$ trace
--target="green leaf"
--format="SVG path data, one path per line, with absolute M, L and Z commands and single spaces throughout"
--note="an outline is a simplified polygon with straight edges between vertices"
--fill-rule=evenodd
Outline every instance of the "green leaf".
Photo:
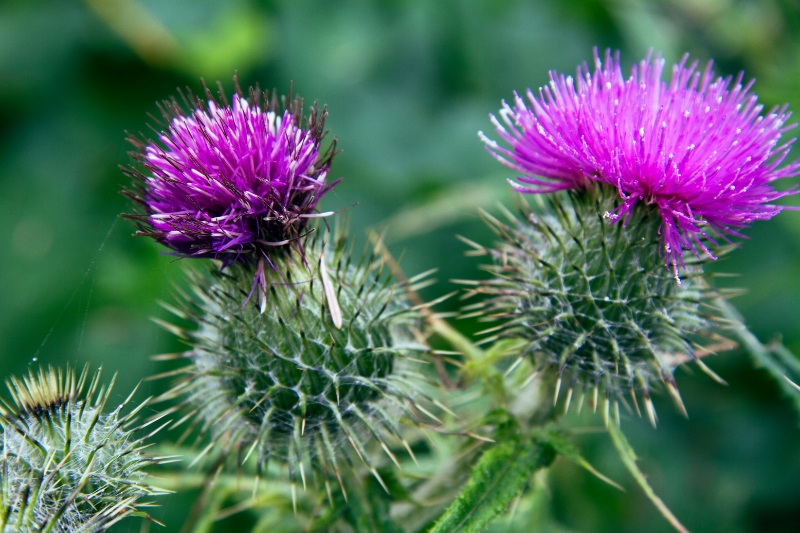
M 555 457 L 555 452 L 550 445 L 531 436 L 514 433 L 486 451 L 474 468 L 467 484 L 453 504 L 444 513 L 430 533 L 447 533 L 452 532 L 467 533 L 478 532 L 488 525 L 490 521 L 503 512 L 517 495 L 526 487 L 535 471 L 550 465 Z

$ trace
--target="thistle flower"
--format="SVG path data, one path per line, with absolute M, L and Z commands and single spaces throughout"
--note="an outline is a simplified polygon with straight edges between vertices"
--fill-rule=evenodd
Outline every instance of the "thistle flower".
M 408 356 L 424 348 L 414 334 L 419 322 L 418 313 L 408 306 L 402 288 L 372 255 L 354 264 L 341 236 L 327 246 L 320 231 L 304 240 L 307 261 L 292 255 L 265 272 L 271 296 L 263 313 L 254 306 L 241 306 L 242 297 L 250 290 L 249 272 L 240 266 L 193 276 L 195 299 L 175 313 L 200 327 L 193 331 L 171 329 L 187 340 L 193 349 L 184 355 L 193 361 L 186 378 L 175 386 L 173 395 L 183 397 L 189 411 L 200 414 L 195 423 L 202 425 L 201 435 L 210 432 L 212 440 L 205 452 L 218 445 L 224 453 L 236 449 L 242 462 L 254 454 L 261 472 L 270 461 L 288 465 L 291 481 L 299 479 L 306 485 L 306 468 L 326 481 L 331 476 L 339 477 L 340 466 L 351 461 L 348 450 L 363 459 L 378 478 L 370 458 L 371 442 L 378 444 L 393 461 L 392 442 L 410 449 L 403 436 L 400 418 L 414 419 L 424 409 L 415 405 L 420 380 Z
M 2 475 L 0 479 L 0 530 L 19 532 L 92 533 L 102 531 L 135 511 L 139 498 L 162 493 L 145 483 L 144 467 L 157 463 L 158 459 L 146 457 L 142 452 L 142 440 L 133 437 L 132 430 L 127 427 L 142 404 L 130 414 L 120 415 L 125 403 L 108 414 L 103 414 L 103 409 L 109 398 L 113 384 L 100 387 L 100 370 L 91 378 L 86 395 L 82 393 L 89 377 L 88 367 L 78 376 L 69 368 L 64 372 L 50 368 L 20 379 L 12 377 L 8 384 L 15 406 L 4 402 L 0 410 L 0 430 L 2 434 Z
M 687 66 L 688 55 L 673 67 L 671 82 L 661 81 L 665 63 L 661 56 L 649 54 L 624 78 L 617 54 L 607 51 L 603 62 L 595 49 L 595 70 L 591 72 L 586 64 L 578 68 L 576 78 L 551 72 L 549 87 L 540 88 L 538 98 L 531 90 L 527 91 L 528 104 L 515 92 L 513 106 L 504 103 L 499 120 L 492 116 L 497 133 L 511 148 L 506 148 L 480 134 L 489 151 L 502 162 L 522 174 L 513 188 L 522 193 L 544 193 L 567 189 L 584 189 L 592 182 L 605 183 L 617 188 L 624 201 L 609 215 L 612 221 L 629 221 L 637 204 L 656 205 L 662 220 L 660 245 L 667 263 L 677 273 L 685 250 L 714 258 L 708 242 L 716 244 L 715 237 L 739 236 L 739 229 L 756 220 L 769 219 L 783 208 L 771 203 L 796 189 L 780 192 L 771 185 L 775 180 L 800 174 L 800 162 L 780 167 L 793 141 L 778 145 L 781 136 L 790 129 L 786 107 L 774 108 L 764 117 L 756 96 L 750 93 L 752 81 L 743 86 L 743 73 L 736 78 L 714 78 L 710 61 L 702 72 L 697 70 L 697 61 Z
M 476 255 L 490 255 L 495 261 L 489 270 L 495 275 L 488 280 L 474 283 L 473 293 L 488 296 L 485 300 L 465 309 L 486 320 L 502 322 L 486 331 L 500 336 L 527 340 L 522 354 L 531 358 L 537 370 L 551 372 L 556 380 L 555 400 L 564 386 L 568 411 L 575 389 L 581 394 L 580 405 L 589 391 L 596 410 L 601 395 L 606 409 L 630 397 L 639 412 L 637 394 L 643 395 L 646 412 L 654 426 L 657 418 L 650 399 L 652 383 L 664 383 L 680 409 L 684 410 L 672 372 L 678 364 L 693 361 L 718 380 L 699 358 L 707 353 L 708 339 L 719 340 L 712 332 L 709 306 L 701 307 L 716 295 L 702 279 L 702 270 L 696 261 L 687 261 L 685 283 L 676 285 L 659 255 L 657 246 L 662 220 L 655 206 L 643 206 L 631 213 L 628 228 L 610 227 L 603 221 L 603 212 L 616 210 L 622 202 L 612 187 L 594 185 L 583 191 L 555 194 L 535 212 L 523 203 L 521 220 L 508 213 L 508 225 L 486 214 L 487 223 L 501 239 L 497 248 L 487 248 L 471 242 Z
M 304 116 L 302 99 L 287 100 L 252 89 L 247 99 L 236 84 L 236 92 L 230 105 L 221 89 L 218 102 L 206 88 L 207 103 L 190 94 L 184 100 L 188 112 L 173 98 L 159 106 L 166 124 L 155 140 L 140 140 L 131 136 L 129 140 L 139 151 L 132 154 L 143 170 L 132 167 L 123 170 L 142 184 L 133 191 L 123 191 L 145 211 L 143 215 L 125 215 L 139 221 L 140 231 L 136 234 L 150 236 L 182 256 L 217 258 L 226 264 L 266 256 L 268 248 L 289 244 L 297 240 L 308 219 L 319 215 L 314 212 L 319 199 L 337 183 L 327 184 L 329 169 L 335 150 L 335 140 L 326 151 L 322 150 L 326 109 L 319 110 L 315 102 L 308 116 Z

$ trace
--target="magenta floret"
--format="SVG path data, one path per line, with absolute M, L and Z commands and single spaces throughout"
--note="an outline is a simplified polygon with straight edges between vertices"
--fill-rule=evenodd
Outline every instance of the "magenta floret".
M 795 125 L 785 125 L 790 115 L 785 107 L 775 108 L 764 116 L 756 96 L 750 92 L 752 81 L 743 86 L 743 73 L 736 78 L 713 77 L 711 61 L 701 73 L 694 62 L 687 66 L 688 55 L 672 68 L 671 82 L 662 81 L 665 59 L 651 53 L 631 69 L 631 76 L 624 78 L 618 55 L 607 51 L 603 62 L 595 49 L 593 73 L 586 64 L 578 67 L 576 79 L 551 71 L 549 86 L 540 89 L 538 96 L 528 89 L 527 102 L 516 93 L 512 107 L 504 102 L 498 118 L 491 116 L 498 135 L 511 147 L 506 147 L 480 134 L 489 151 L 503 163 L 522 174 L 512 186 L 522 193 L 541 193 L 583 188 L 595 181 L 616 187 L 624 202 L 610 215 L 611 221 L 627 220 L 634 206 L 641 202 L 656 206 L 662 217 L 662 249 L 666 262 L 677 272 L 684 250 L 714 258 L 707 244 L 717 237 L 740 236 L 738 231 L 752 221 L 771 218 L 783 208 L 772 202 L 796 190 L 778 191 L 772 185 L 775 180 L 800 174 L 800 163 L 781 166 L 794 140 L 779 145 L 780 136 Z
M 186 112 L 174 99 L 163 104 L 162 111 L 168 122 L 155 140 L 128 139 L 139 149 L 134 155 L 143 170 L 132 168 L 125 170 L 140 181 L 139 190 L 127 192 L 143 208 L 143 215 L 130 215 L 139 221 L 140 234 L 148 235 L 183 256 L 217 258 L 228 264 L 238 260 L 247 262 L 265 256 L 272 247 L 290 244 L 299 238 L 308 219 L 320 215 L 315 211 L 319 198 L 337 183 L 326 183 L 336 141 L 326 150 L 321 147 L 326 111 L 313 106 L 308 117 L 304 118 L 301 98 L 280 104 L 274 94 L 271 100 L 252 89 L 248 99 L 237 90 L 229 106 L 223 95 L 220 103 L 207 91 L 207 103 L 191 96 L 186 101 L 192 111 Z

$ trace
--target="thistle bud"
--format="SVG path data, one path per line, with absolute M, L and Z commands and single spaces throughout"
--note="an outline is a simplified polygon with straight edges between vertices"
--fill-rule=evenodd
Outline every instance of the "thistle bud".
M 706 369 L 697 356 L 711 329 L 707 311 L 700 307 L 711 291 L 703 279 L 701 260 L 686 260 L 682 284 L 678 284 L 659 253 L 661 218 L 655 210 L 642 205 L 633 210 L 627 225 L 610 225 L 603 219 L 619 205 L 619 196 L 609 187 L 592 186 L 583 190 L 551 195 L 539 214 L 524 204 L 521 221 L 510 215 L 509 225 L 487 216 L 488 223 L 501 240 L 496 249 L 476 248 L 494 258 L 493 277 L 478 284 L 476 291 L 489 297 L 477 306 L 479 314 L 501 322 L 498 335 L 528 340 L 525 350 L 540 370 L 548 369 L 556 375 L 556 400 L 562 387 L 567 391 L 567 410 L 575 388 L 592 393 L 595 409 L 600 395 L 614 403 L 629 393 L 637 410 L 636 391 L 644 395 L 646 411 L 655 425 L 655 415 L 649 398 L 652 381 L 662 381 L 682 409 L 672 372 L 679 363 L 695 360 Z
M 63 371 L 50 368 L 20 379 L 12 377 L 7 383 L 15 405 L 4 402 L 0 410 L 0 427 L 2 431 L 2 471 L 0 481 L 0 531 L 27 532 L 88 533 L 103 531 L 135 511 L 139 499 L 162 492 L 146 484 L 143 468 L 158 461 L 142 454 L 142 440 L 135 437 L 128 427 L 134 415 L 144 404 L 128 415 L 121 415 L 124 403 L 108 414 L 102 414 L 113 385 L 101 386 L 99 369 L 91 378 L 87 393 L 83 394 L 89 375 L 87 367 L 78 377 L 71 368 Z
M 242 462 L 255 453 L 261 471 L 271 459 L 288 466 L 291 478 L 306 481 L 306 468 L 326 477 L 339 474 L 339 465 L 356 455 L 369 464 L 370 443 L 377 444 L 395 461 L 389 445 L 403 443 L 400 418 L 415 419 L 418 410 L 414 402 L 420 380 L 407 356 L 424 348 L 415 337 L 419 316 L 406 302 L 403 286 L 397 284 L 374 252 L 355 263 L 342 238 L 326 244 L 320 231 L 303 241 L 304 254 L 287 254 L 263 269 L 263 278 L 269 294 L 264 305 L 242 304 L 251 288 L 252 273 L 242 265 L 192 275 L 196 297 L 179 314 L 198 325 L 194 331 L 178 331 L 193 347 L 186 355 L 193 361 L 187 377 L 174 388 L 175 395 L 183 395 L 190 409 L 197 412 L 204 431 L 211 434 L 213 443 L 228 451 L 238 449 Z

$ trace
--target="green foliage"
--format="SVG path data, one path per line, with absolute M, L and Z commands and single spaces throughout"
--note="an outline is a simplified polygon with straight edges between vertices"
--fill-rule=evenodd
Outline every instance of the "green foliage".
M 108 414 L 102 414 L 114 384 L 100 386 L 100 370 L 92 376 L 85 396 L 83 391 L 89 377 L 87 367 L 78 377 L 71 369 L 55 371 L 51 368 L 21 379 L 12 377 L 8 384 L 15 406 L 5 403 L 0 409 L 0 426 L 2 430 L 2 471 L 0 475 L 0 530 L 4 533 L 92 533 L 104 531 L 124 517 L 136 513 L 138 499 L 161 493 L 145 482 L 144 468 L 158 461 L 143 454 L 143 441 L 134 437 L 129 426 L 133 416 L 144 404 L 128 415 L 121 415 L 123 404 Z
M 619 205 L 618 193 L 610 188 L 598 187 L 587 191 L 552 197 L 539 213 L 522 205 L 522 221 L 510 217 L 509 226 L 486 214 L 487 222 L 501 240 L 499 247 L 491 250 L 475 244 L 478 254 L 490 254 L 495 263 L 489 269 L 495 277 L 477 285 L 476 293 L 488 295 L 486 300 L 469 308 L 490 321 L 501 320 L 498 336 L 527 339 L 524 352 L 531 356 L 539 368 L 551 368 L 568 387 L 570 399 L 574 387 L 591 388 L 605 397 L 616 401 L 629 392 L 641 391 L 651 415 L 650 389 L 653 379 L 664 381 L 671 392 L 676 391 L 672 372 L 679 363 L 694 359 L 711 327 L 700 304 L 708 294 L 699 263 L 687 264 L 681 283 L 676 280 L 659 255 L 659 215 L 646 208 L 636 209 L 626 224 L 610 225 L 604 215 Z
M 499 428 L 495 437 L 497 443 L 485 452 L 473 469 L 468 483 L 453 503 L 436 523 L 430 533 L 447 533 L 452 532 L 475 533 L 484 529 L 493 519 L 506 510 L 509 505 L 528 485 L 535 471 L 549 466 L 555 458 L 555 452 L 548 444 L 525 432 L 520 432 L 509 416 Z
M 186 355 L 194 362 L 186 378 L 173 389 L 199 417 L 199 421 L 225 451 L 238 450 L 239 458 L 245 460 L 255 451 L 261 468 L 274 458 L 289 465 L 290 479 L 305 482 L 307 466 L 327 479 L 336 476 L 341 484 L 340 465 L 350 461 L 348 450 L 353 452 L 371 467 L 369 442 L 377 442 L 395 463 L 390 445 L 405 443 L 401 421 L 415 419 L 418 411 L 414 407 L 422 380 L 408 356 L 426 348 L 413 337 L 420 318 L 405 300 L 404 286 L 395 282 L 388 268 L 372 253 L 355 260 L 342 237 L 326 244 L 327 235 L 318 232 L 303 242 L 301 255 L 296 248 L 270 259 L 274 267 L 262 264 L 266 289 L 264 294 L 252 271 L 239 265 L 192 276 L 196 298 L 186 302 L 186 312 L 177 312 L 198 327 L 189 331 L 177 330 L 193 347 Z

